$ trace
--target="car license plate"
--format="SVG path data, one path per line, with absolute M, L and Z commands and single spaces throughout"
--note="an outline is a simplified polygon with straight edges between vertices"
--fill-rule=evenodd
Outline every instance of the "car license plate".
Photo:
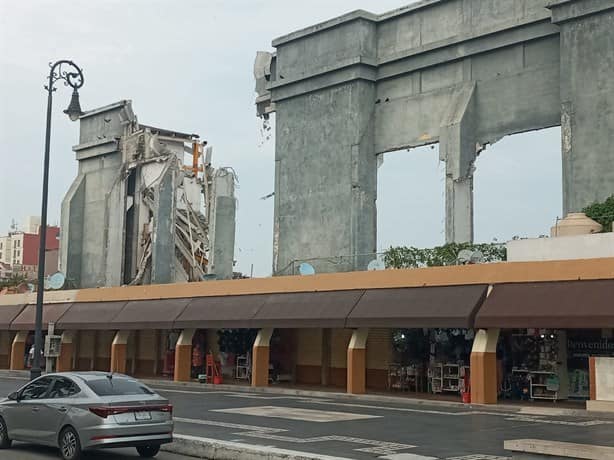
M 135 417 L 135 420 L 139 421 L 144 420 L 151 420 L 151 413 L 148 411 L 139 411 L 141 412 L 136 412 L 134 413 Z

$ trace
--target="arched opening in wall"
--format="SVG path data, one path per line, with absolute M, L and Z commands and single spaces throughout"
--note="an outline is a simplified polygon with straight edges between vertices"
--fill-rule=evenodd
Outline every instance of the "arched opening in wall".
M 380 155 L 379 162 L 383 159 L 383 163 L 378 169 L 377 200 L 377 244 L 378 252 L 382 252 L 393 246 L 435 247 L 445 242 L 444 221 L 445 199 L 445 163 L 439 161 L 439 143 L 426 146 L 390 152 Z
M 562 214 L 562 181 L 561 136 L 560 126 L 542 130 L 529 132 L 506 137 L 481 152 L 476 162 L 476 169 L 474 177 L 474 233 L 476 242 L 507 241 L 515 237 L 537 237 L 541 235 L 549 235 L 550 228 Z

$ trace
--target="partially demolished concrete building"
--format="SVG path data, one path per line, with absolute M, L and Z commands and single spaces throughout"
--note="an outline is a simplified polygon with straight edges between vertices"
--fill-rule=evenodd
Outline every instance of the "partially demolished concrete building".
M 273 39 L 274 53 L 259 52 L 255 67 L 258 115 L 266 117 L 275 111 L 276 139 L 274 272 L 278 273 L 293 261 L 320 258 L 316 268 L 317 272 L 365 269 L 376 248 L 377 157 L 387 152 L 436 143 L 446 168 L 445 234 L 447 243 L 473 241 L 473 181 L 476 157 L 487 146 L 508 135 L 561 125 L 563 213 L 575 212 L 592 203 L 607 198 L 614 190 L 614 53 L 614 0 L 424 0 L 380 15 L 360 10 Z M 324 259 L 348 254 L 347 263 L 331 265 Z
M 214 169 L 211 164 L 211 149 L 198 136 L 140 124 L 128 99 L 84 113 L 80 120 L 80 143 L 73 148 L 79 163 L 78 174 L 63 200 L 61 223 L 61 268 L 72 285 L 79 288 L 190 281 L 196 281 L 211 277 L 227 279 L 232 277 L 233 269 L 236 201 L 234 194 L 236 177 L 231 168 Z

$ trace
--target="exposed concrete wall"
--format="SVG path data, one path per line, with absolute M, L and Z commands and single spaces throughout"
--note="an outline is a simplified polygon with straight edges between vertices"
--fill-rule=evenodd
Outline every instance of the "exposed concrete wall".
M 614 0 L 585 0 L 581 2 L 559 1 L 553 8 L 553 20 L 561 24 L 561 83 L 563 171 L 563 197 L 565 213 L 580 211 L 585 205 L 608 198 L 614 191 L 614 92 L 614 81 L 613 76 L 614 62 Z
M 375 197 L 376 191 L 376 158 L 373 151 L 373 119 L 375 90 L 372 82 L 354 81 L 346 85 L 326 89 L 279 102 L 277 108 L 275 223 L 274 221 L 274 273 L 282 273 L 293 260 L 321 256 L 375 253 L 376 225 Z M 364 269 L 368 260 L 346 260 L 335 271 L 352 270 L 362 264 Z M 316 271 L 331 271 L 330 265 L 314 263 Z
M 62 202 L 61 211 L 61 232 L 60 236 L 61 240 L 60 268 L 66 275 L 67 279 L 72 280 L 75 286 L 80 286 L 81 278 L 81 268 L 83 229 L 82 221 L 83 217 L 84 194 L 85 188 L 85 175 L 78 175 L 69 189 Z
M 173 281 L 174 277 L 175 255 L 175 208 L 176 168 L 170 167 L 162 177 L 156 189 L 157 218 L 154 222 L 151 281 L 153 283 L 169 283 Z
M 79 287 L 96 287 L 108 285 L 106 275 L 119 276 L 116 270 L 107 274 L 107 257 L 121 257 L 122 232 L 115 232 L 118 226 L 117 219 L 110 218 L 108 202 L 112 200 L 111 212 L 116 212 L 123 208 L 117 200 L 116 194 L 107 192 L 116 188 L 122 163 L 121 155 L 117 139 L 124 133 L 124 126 L 133 116 L 129 101 L 121 101 L 88 113 L 80 119 L 80 132 L 79 145 L 73 147 L 79 164 L 79 173 L 62 201 L 61 234 L 61 269 L 65 271 L 68 281 Z
M 274 241 L 274 272 L 281 273 L 292 260 L 374 252 L 375 244 L 376 155 L 389 151 L 440 142 L 441 159 L 446 162 L 446 241 L 471 241 L 473 237 L 473 164 L 482 147 L 507 135 L 563 124 L 564 211 L 572 211 L 612 193 L 614 178 L 612 141 L 614 134 L 614 83 L 611 76 L 614 43 L 613 0 L 447 0 L 426 1 L 378 16 L 360 10 L 273 40 L 277 52 L 268 65 L 269 83 L 257 99 L 260 112 L 276 110 L 276 183 Z M 353 261 L 334 267 L 338 271 L 361 268 L 362 261 Z M 331 270 L 323 265 L 315 270 Z

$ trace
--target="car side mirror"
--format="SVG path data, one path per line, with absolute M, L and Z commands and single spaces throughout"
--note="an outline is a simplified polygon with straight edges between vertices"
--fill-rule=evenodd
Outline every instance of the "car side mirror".
M 19 401 L 19 393 L 17 392 L 13 392 L 9 394 L 8 397 L 9 400 Z

